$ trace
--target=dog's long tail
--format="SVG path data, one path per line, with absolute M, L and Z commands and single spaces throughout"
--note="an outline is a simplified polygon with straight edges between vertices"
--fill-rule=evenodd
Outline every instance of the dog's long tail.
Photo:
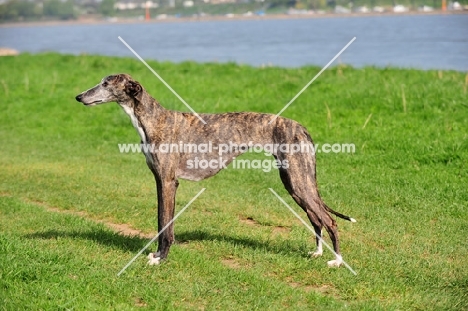
M 324 203 L 323 204 L 323 205 L 327 211 L 343 219 L 353 222 L 358 222 L 355 219 L 348 216 L 347 216 L 335 211 L 329 207 Z

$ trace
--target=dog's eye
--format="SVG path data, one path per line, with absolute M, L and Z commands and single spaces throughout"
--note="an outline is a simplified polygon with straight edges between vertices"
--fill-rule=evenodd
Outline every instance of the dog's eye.
M 103 82 L 102 86 L 105 87 L 109 86 L 108 85 L 108 82 Z

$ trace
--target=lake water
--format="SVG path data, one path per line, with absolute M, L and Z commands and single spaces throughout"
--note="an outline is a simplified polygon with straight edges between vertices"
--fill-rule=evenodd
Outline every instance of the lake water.
M 358 38 L 342 55 L 338 61 L 358 67 L 369 65 L 429 69 L 451 69 L 468 72 L 468 15 L 393 16 L 382 16 L 265 20 L 239 20 L 145 23 L 123 24 L 77 24 L 62 26 L 46 26 L 0 27 L 0 46 L 13 48 L 21 51 L 34 53 L 48 51 L 76 54 L 82 53 L 134 57 L 118 38 L 119 35 L 138 53 L 145 59 L 166 60 L 177 62 L 188 60 L 203 62 L 226 62 L 230 61 L 258 66 L 268 64 L 289 67 L 308 65 L 323 66 L 354 37 Z

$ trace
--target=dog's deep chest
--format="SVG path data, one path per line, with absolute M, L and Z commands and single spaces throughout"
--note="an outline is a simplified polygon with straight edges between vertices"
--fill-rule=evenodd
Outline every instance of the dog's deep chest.
M 145 145 L 146 145 L 148 140 L 147 139 L 146 134 L 143 128 L 137 118 L 134 112 L 134 109 L 130 107 L 121 105 L 123 109 L 131 119 L 132 124 L 137 131 L 141 139 L 141 143 Z M 154 162 L 151 152 L 149 152 L 148 148 L 142 148 L 142 150 L 145 155 L 148 164 L 153 164 Z

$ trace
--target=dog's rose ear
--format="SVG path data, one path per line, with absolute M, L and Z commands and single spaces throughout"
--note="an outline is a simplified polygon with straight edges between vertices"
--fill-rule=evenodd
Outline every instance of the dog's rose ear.
M 121 83 L 125 81 L 126 79 L 124 74 L 118 74 L 114 76 L 114 81 L 117 83 Z
M 141 100 L 142 92 L 142 86 L 136 81 L 127 81 L 125 85 L 125 92 L 129 95 L 139 100 Z

